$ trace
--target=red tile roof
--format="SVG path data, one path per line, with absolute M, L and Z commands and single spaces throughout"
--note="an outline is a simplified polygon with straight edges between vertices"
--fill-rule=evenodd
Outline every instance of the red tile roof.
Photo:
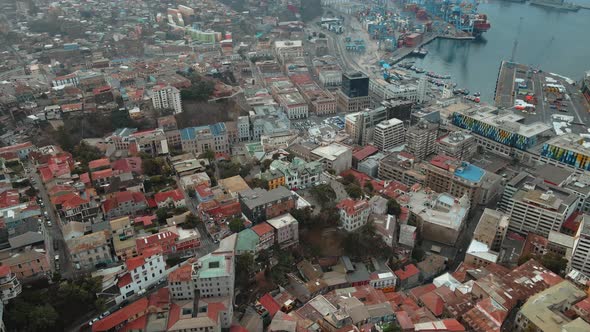
M 11 272 L 10 266 L 6 265 L 1 265 L 0 268 L 0 277 L 4 277 L 10 274 Z
M 93 180 L 97 180 L 105 178 L 109 178 L 113 176 L 113 170 L 109 168 L 110 169 L 106 169 L 92 172 L 91 176 Z
M 88 168 L 91 170 L 103 167 L 107 167 L 110 166 L 110 162 L 108 158 L 100 158 L 102 159 L 98 159 L 90 161 L 88 165 Z
M 229 332 L 249 332 L 249 330 L 239 325 L 232 325 L 229 330 Z
M 588 297 L 575 304 L 574 306 L 581 310 L 587 312 L 585 313 L 590 313 L 590 297 Z
M 118 310 L 112 314 L 98 321 L 92 325 L 92 332 L 106 331 L 110 330 L 134 317 L 141 315 L 144 315 L 147 310 L 149 301 L 144 297 Z
M 352 215 L 358 212 L 366 209 L 369 208 L 369 203 L 365 200 L 357 200 L 359 201 L 349 198 L 344 198 L 337 206 L 337 208 L 344 210 L 346 214 L 351 215 Z
M 120 277 L 117 283 L 117 285 L 119 288 L 123 288 L 124 287 L 132 282 L 132 278 L 130 273 L 126 273 L 121 277 Z
M 115 171 L 123 173 L 134 172 L 138 174 L 143 174 L 142 167 L 142 161 L 140 157 L 127 157 L 129 158 L 118 159 L 111 163 L 111 168 Z
M 141 255 L 139 256 L 130 258 L 125 261 L 126 266 L 128 271 L 132 271 L 138 267 L 143 265 L 144 264 L 146 259 L 149 258 L 154 255 L 159 254 L 163 251 L 160 247 L 156 246 L 156 247 L 147 248 L 143 250 Z
M 409 291 L 409 295 L 415 300 L 419 299 L 424 295 L 433 291 L 437 288 L 434 284 L 427 284 L 425 285 L 424 285 L 413 288 Z
M 85 184 L 89 184 L 91 182 L 90 180 L 90 176 L 88 172 L 85 173 L 81 174 L 80 175 L 80 181 Z
M 449 156 L 443 155 L 438 155 L 431 159 L 430 163 L 434 166 L 447 170 L 449 169 L 451 163 L 459 161 L 457 159 Z
M 117 332 L 125 332 L 140 331 L 144 331 L 147 323 L 147 315 L 144 315 L 133 321 L 131 322 L 126 324 Z
M 180 189 L 174 189 L 176 190 L 171 190 L 169 191 L 156 193 L 154 196 L 154 200 L 158 203 L 162 203 L 168 200 L 168 199 L 172 199 L 174 201 L 180 201 L 184 199 L 184 195 Z
M 223 303 L 215 302 L 211 302 L 213 303 L 208 303 L 207 308 L 207 315 L 210 319 L 214 321 L 218 321 L 219 312 L 227 309 L 225 305 Z
M 258 236 L 262 236 L 268 233 L 274 233 L 274 229 L 271 225 L 266 222 L 262 222 L 256 225 L 251 228 Z
M 413 323 L 409 317 L 407 312 L 403 311 L 397 311 L 395 314 L 398 322 L 402 330 L 409 330 L 414 328 L 414 324 Z
M 143 224 L 143 226 L 149 226 L 153 224 L 153 221 L 157 219 L 157 216 L 155 215 L 149 215 L 147 216 L 143 216 L 135 217 L 133 221 L 134 224 L 138 224 L 139 223 Z
M 409 264 L 401 269 L 399 269 L 394 272 L 397 277 L 401 280 L 404 280 L 416 275 L 420 273 L 417 267 L 413 264 Z
M 1 193 L 0 194 L 0 208 L 5 208 L 20 204 L 20 196 L 18 192 L 18 190 L 8 190 Z
M 368 145 L 363 148 L 353 153 L 353 158 L 354 158 L 360 161 L 378 152 L 379 150 L 375 147 L 371 145 Z
M 172 282 L 184 282 L 191 281 L 192 279 L 192 264 L 185 264 L 179 268 L 169 274 L 167 279 L 169 283 Z
M 169 312 L 168 316 L 168 320 L 167 329 L 168 330 L 177 323 L 180 318 L 181 307 L 174 303 L 171 303 Z
M 263 307 L 268 311 L 271 317 L 271 318 L 280 310 L 280 306 L 272 296 L 268 293 L 267 293 L 258 300 Z
M 440 296 L 434 292 L 430 292 L 421 296 L 420 299 L 424 304 L 435 316 L 439 317 L 442 315 L 443 311 L 444 303 Z
M 120 192 L 116 192 L 112 198 L 105 201 L 103 205 L 104 212 L 107 213 L 118 206 L 121 203 L 125 202 L 134 201 L 136 204 L 142 201 L 145 201 L 145 197 L 143 193 L 137 192 L 125 191 Z

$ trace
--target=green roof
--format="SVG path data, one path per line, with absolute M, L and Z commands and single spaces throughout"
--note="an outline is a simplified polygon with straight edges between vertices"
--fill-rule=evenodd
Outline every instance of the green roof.
M 198 259 L 201 267 L 197 271 L 199 278 L 213 278 L 225 276 L 229 274 L 227 267 L 226 259 L 225 255 L 215 255 L 209 254 Z
M 238 234 L 236 245 L 236 252 L 240 253 L 243 252 L 255 252 L 255 249 L 259 242 L 259 237 L 253 230 L 249 229 L 245 229 Z

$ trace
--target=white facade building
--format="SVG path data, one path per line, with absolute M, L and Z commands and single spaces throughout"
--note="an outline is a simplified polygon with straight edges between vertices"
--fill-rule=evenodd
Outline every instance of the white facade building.
M 574 247 L 571 260 L 571 268 L 581 272 L 590 277 L 590 217 L 584 214 L 582 221 L 574 238 Z
M 117 284 L 123 299 L 130 297 L 142 290 L 146 289 L 152 285 L 157 284 L 160 280 L 166 276 L 166 264 L 162 254 L 161 248 L 150 248 L 143 251 L 141 256 L 131 258 L 126 261 L 127 273 L 121 276 Z
M 376 126 L 373 137 L 375 146 L 381 151 L 387 150 L 404 144 L 405 136 L 405 132 L 403 122 L 398 119 L 394 118 L 392 119 L 383 121 Z
M 365 200 L 360 200 L 356 201 L 350 198 L 346 198 L 340 202 L 337 206 L 339 210 L 340 216 L 340 224 L 346 231 L 351 232 L 359 228 L 367 223 L 369 216 L 371 212 L 371 208 L 369 202 Z
M 152 91 L 152 102 L 155 109 L 173 109 L 175 114 L 182 113 L 182 106 L 180 94 L 180 91 L 176 88 L 172 86 L 164 86 L 160 85 L 153 88 Z
M 299 239 L 298 226 L 298 221 L 290 214 L 288 213 L 283 215 L 267 220 L 267 223 L 271 225 L 275 230 L 275 238 L 278 245 L 282 248 L 297 244 Z

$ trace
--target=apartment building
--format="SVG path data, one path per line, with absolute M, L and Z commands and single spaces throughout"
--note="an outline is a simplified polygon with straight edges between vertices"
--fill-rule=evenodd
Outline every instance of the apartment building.
M 467 194 L 473 207 L 478 204 L 486 204 L 501 194 L 502 188 L 502 178 L 498 175 L 484 170 L 467 162 L 462 161 L 443 155 L 436 155 L 429 163 L 425 163 L 423 168 L 425 172 L 426 178 L 425 185 L 438 192 L 447 192 L 454 196 L 459 197 Z
M 109 243 L 109 231 L 100 231 L 75 238 L 66 240 L 66 245 L 73 265 L 86 269 L 94 268 L 98 264 L 110 264 L 113 260 Z
M 299 158 L 295 157 L 291 162 L 279 160 L 273 161 L 270 165 L 270 171 L 278 172 L 284 175 L 284 184 L 289 188 L 293 188 L 304 189 L 313 186 L 320 181 L 320 176 L 323 171 L 321 162 L 316 161 L 306 162 Z M 280 176 L 278 179 L 280 184 Z
M 344 145 L 336 143 L 334 143 L 326 146 L 321 146 L 316 148 L 311 151 L 312 158 L 316 160 L 324 165 L 324 169 L 333 169 L 337 175 L 351 168 L 352 164 L 352 149 Z
M 19 281 L 16 276 L 16 274 L 12 272 L 10 267 L 6 265 L 2 265 L 0 268 L 0 299 L 3 303 L 7 303 L 10 300 L 18 296 L 22 291 L 22 287 Z
M 20 281 L 21 280 L 32 277 L 49 276 L 51 275 L 51 271 L 48 254 L 44 249 L 28 248 L 22 249 L 24 250 L 9 253 L 6 257 L 0 257 L 0 264 L 3 266 L 8 266 Z
M 154 247 L 143 250 L 140 256 L 127 259 L 125 262 L 127 272 L 120 277 L 117 283 L 123 301 L 124 300 L 157 283 L 166 276 L 166 265 L 161 248 Z
M 298 221 L 289 213 L 273 218 L 267 220 L 267 223 L 271 225 L 274 229 L 276 242 L 280 248 L 286 248 L 290 246 L 298 244 L 299 240 Z
M 476 153 L 477 148 L 477 144 L 475 136 L 467 132 L 459 131 L 454 131 L 446 135 L 437 139 L 435 143 L 435 152 L 440 155 L 446 155 L 461 160 L 470 160 L 472 156 Z
M 435 143 L 438 136 L 438 124 L 431 123 L 427 121 L 422 121 L 417 124 L 409 127 L 406 132 L 406 145 L 405 150 L 415 156 L 418 162 L 419 161 L 425 160 L 427 157 L 435 152 Z
M 563 224 L 574 212 L 578 206 L 579 197 L 565 189 L 554 186 L 547 183 L 524 172 L 521 172 L 505 185 L 504 192 L 502 199 L 499 205 L 499 210 L 510 216 L 509 230 L 525 235 L 529 232 L 532 232 L 547 237 L 551 231 L 559 232 Z
M 235 274 L 233 254 L 218 252 L 214 252 L 199 258 L 197 262 L 193 264 L 192 275 L 196 294 L 201 298 L 232 297 L 234 290 Z
M 381 151 L 387 150 L 404 144 L 405 140 L 405 132 L 403 122 L 398 119 L 394 118 L 389 120 L 386 120 L 376 125 L 373 138 L 375 146 Z
M 268 191 L 260 188 L 245 190 L 239 193 L 240 204 L 241 204 L 243 214 L 250 220 L 255 223 L 257 223 L 289 212 L 296 207 L 296 196 L 292 194 L 290 190 L 281 186 L 279 187 Z
M 584 215 L 580 224 L 577 232 L 574 238 L 574 244 L 573 251 L 571 256 L 570 265 L 571 269 L 579 271 L 586 275 L 590 275 L 590 216 Z
M 277 57 L 281 63 L 285 63 L 285 61 L 296 58 L 301 58 L 304 54 L 304 49 L 302 45 L 302 40 L 279 40 L 274 42 L 274 52 Z
M 109 221 L 110 227 L 112 234 L 112 242 L 116 258 L 122 261 L 137 255 L 137 251 L 135 239 L 135 230 L 129 217 L 126 216 Z
M 177 88 L 169 85 L 159 85 L 152 88 L 152 104 L 155 109 L 172 109 L 176 115 L 177 114 L 182 113 L 182 105 L 181 101 L 180 92 Z
M 415 157 L 409 153 L 401 151 L 403 152 L 395 152 L 387 156 L 379 161 L 378 174 L 379 179 L 386 180 L 392 180 L 397 181 L 407 186 L 411 186 L 417 183 L 422 184 L 427 180 L 421 169 L 421 164 L 415 164 Z
M 181 147 L 184 152 L 192 152 L 198 155 L 203 153 L 206 151 L 212 151 L 216 153 L 230 153 L 230 147 L 225 123 L 217 123 L 213 125 L 183 128 L 180 132 L 181 138 Z
M 193 267 L 192 263 L 184 265 L 173 271 L 168 274 L 167 280 L 171 298 L 175 300 L 193 300 L 195 297 L 195 293 L 194 284 L 192 278 L 192 271 Z
M 348 198 L 346 198 L 340 202 L 337 206 L 339 210 L 340 218 L 340 224 L 346 231 L 351 232 L 361 227 L 367 223 L 369 216 L 371 212 L 371 208 L 369 202 L 363 199 L 358 201 Z

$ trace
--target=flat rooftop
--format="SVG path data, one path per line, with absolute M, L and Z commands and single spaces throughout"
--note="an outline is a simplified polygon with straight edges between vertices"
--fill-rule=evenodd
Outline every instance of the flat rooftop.
M 456 198 L 446 193 L 439 194 L 432 192 L 422 191 L 413 192 L 411 197 L 409 197 L 409 202 L 410 208 L 414 214 L 419 215 L 424 221 L 455 230 L 461 229 L 460 228 L 467 215 L 469 206 L 462 206 Z
M 469 163 L 463 163 L 462 166 L 457 168 L 454 173 L 457 176 L 468 181 L 477 183 L 481 181 L 486 172 L 482 169 Z
M 494 107 L 488 106 L 481 106 L 477 105 L 469 109 L 464 109 L 456 112 L 475 120 L 493 127 L 529 138 L 530 137 L 534 137 L 553 128 L 547 124 L 540 122 L 536 122 L 528 124 L 523 124 L 525 117 L 506 109 L 500 110 Z

